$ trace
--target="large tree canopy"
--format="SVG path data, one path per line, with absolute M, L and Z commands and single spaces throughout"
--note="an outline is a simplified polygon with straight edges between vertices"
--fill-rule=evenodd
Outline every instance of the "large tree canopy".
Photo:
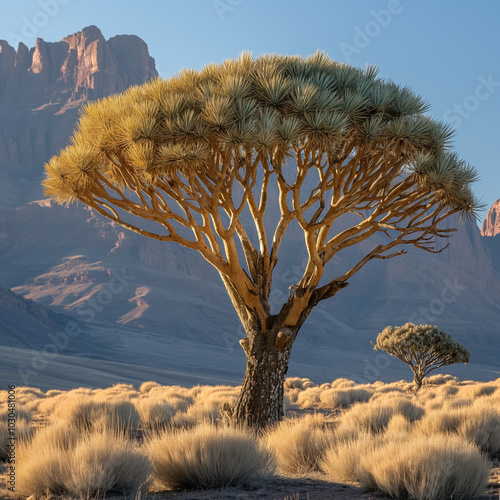
M 209 65 L 199 71 L 187 70 L 168 80 L 159 79 L 85 106 L 71 144 L 46 165 L 45 193 L 62 204 L 80 200 L 104 216 L 140 234 L 163 241 L 173 241 L 197 251 L 218 270 L 248 336 L 242 343 L 247 355 L 247 373 L 263 364 L 280 374 L 268 384 L 280 386 L 295 335 L 315 305 L 347 285 L 347 280 L 371 259 L 392 257 L 404 253 L 404 244 L 435 252 L 434 237 L 449 236 L 450 229 L 443 229 L 441 222 L 451 214 L 474 215 L 478 205 L 470 189 L 477 172 L 448 149 L 453 130 L 426 115 L 428 104 L 408 88 L 378 78 L 374 67 L 363 70 L 335 62 L 320 52 L 310 57 L 268 55 L 255 59 L 245 52 L 239 59 Z M 292 284 L 290 296 L 277 314 L 271 314 L 269 296 L 280 247 L 288 229 L 294 220 L 302 228 L 308 259 L 300 281 Z M 355 265 L 327 283 L 320 283 L 326 265 L 339 253 L 379 232 L 385 233 L 386 241 L 376 245 Z M 346 229 L 335 231 L 334 222 L 346 214 L 355 214 L 359 220 Z M 267 207 L 274 202 L 279 214 L 271 231 L 265 216 Z M 277 388 L 263 398 L 254 390 L 257 399 L 282 398 L 282 389 Z M 275 412 L 267 420 L 279 418 L 270 403 L 253 412 Z M 276 185 L 277 199 L 269 200 L 268 187 Z M 245 379 L 242 394 L 251 392 Z

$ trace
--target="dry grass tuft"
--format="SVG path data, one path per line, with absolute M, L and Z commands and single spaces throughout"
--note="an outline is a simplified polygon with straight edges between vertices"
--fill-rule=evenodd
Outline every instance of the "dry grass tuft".
M 74 400 L 67 402 L 66 406 L 60 406 L 58 410 L 54 413 L 54 418 L 58 421 L 66 421 L 67 425 L 74 426 L 82 432 L 99 431 L 110 428 L 126 432 L 137 429 L 140 421 L 139 415 L 135 407 L 131 402 L 125 401 L 98 401 L 88 398 L 89 399 Z
M 30 411 L 21 407 L 16 409 L 15 414 L 15 433 L 18 440 L 26 439 L 30 437 L 32 433 L 32 416 Z M 8 453 L 8 443 L 10 440 L 8 414 L 8 408 L 3 408 L 0 412 L 0 461 L 6 460 Z
M 161 384 L 158 383 L 153 381 L 146 381 L 141 384 L 139 388 L 139 392 L 145 394 L 149 393 L 151 389 L 155 388 L 156 387 L 161 387 Z
M 18 448 L 16 490 L 22 495 L 31 495 L 40 496 L 49 494 L 67 497 L 74 496 L 86 498 L 112 491 L 123 493 L 137 492 L 147 481 L 151 467 L 145 454 L 141 452 L 136 444 L 109 429 L 102 433 L 82 434 L 75 428 L 62 425 L 48 427 L 37 432 L 31 440 L 21 442 Z
M 381 440 L 376 438 L 372 433 L 365 432 L 353 437 L 338 441 L 326 450 L 323 458 L 320 463 L 320 467 L 329 480 L 343 483 L 357 481 L 359 476 L 360 458 L 372 452 L 381 446 Z
M 192 489 L 223 488 L 248 484 L 262 476 L 269 473 L 271 469 L 271 460 L 268 452 L 260 448 L 255 438 L 246 432 L 227 428 L 218 428 L 208 424 L 204 424 L 190 430 L 177 430 L 170 432 L 166 432 L 150 440 L 146 444 L 153 466 L 154 471 L 153 476 L 158 485 L 165 489 Z
M 500 457 L 500 408 L 497 406 L 496 408 L 480 407 L 473 408 L 468 412 L 467 417 L 462 420 L 457 430 L 459 435 L 476 444 L 485 453 L 487 453 L 493 457 Z
M 325 451 L 331 444 L 334 438 L 333 431 L 325 428 L 324 419 L 320 416 L 309 416 L 303 418 L 285 421 L 269 431 L 264 438 L 265 444 L 275 457 L 277 462 L 278 470 L 281 474 L 306 474 L 320 469 L 320 462 Z
M 461 500 L 473 498 L 483 493 L 486 487 L 490 470 L 489 463 L 480 453 L 474 445 L 457 436 L 447 436 L 442 435 L 429 437 L 421 436 L 410 439 L 390 442 L 361 457 L 361 464 L 356 470 L 357 479 L 366 490 L 379 490 L 395 499 L 436 500 L 448 499 Z
M 346 408 L 357 402 L 366 402 L 369 400 L 373 393 L 365 389 L 340 389 L 332 388 L 321 391 L 319 399 L 323 407 L 330 408 Z
M 176 412 L 175 408 L 163 401 L 150 398 L 135 399 L 134 404 L 139 414 L 140 419 L 145 429 L 150 430 L 159 430 L 164 429 L 171 424 L 172 418 L 175 416 Z
M 100 493 L 113 491 L 122 493 L 127 492 L 135 493 L 141 488 L 145 487 L 152 468 L 148 458 L 135 443 L 111 432 L 95 434 L 90 434 L 83 437 L 69 454 L 69 466 L 71 470 L 66 472 L 64 483 L 65 489 L 72 494 L 82 497 L 86 497 Z

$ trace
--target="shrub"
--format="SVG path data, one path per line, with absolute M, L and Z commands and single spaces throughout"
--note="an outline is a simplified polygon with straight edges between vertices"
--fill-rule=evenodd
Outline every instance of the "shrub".
M 485 453 L 487 453 L 494 457 L 500 457 L 500 411 L 492 408 L 484 407 L 485 408 L 478 407 L 469 409 L 464 417 L 458 426 L 457 431 L 459 435 L 476 444 Z
M 416 427 L 416 431 L 420 434 L 426 435 L 439 434 L 446 434 L 456 432 L 461 422 L 467 417 L 467 410 L 462 408 L 451 409 L 446 407 L 429 412 L 419 421 Z
M 360 457 L 364 456 L 380 446 L 380 440 L 370 433 L 362 433 L 354 437 L 339 441 L 331 446 L 326 450 L 320 463 L 320 467 L 329 480 L 336 482 L 353 482 L 358 480 L 359 473 L 358 469 L 360 465 Z
M 307 416 L 303 418 L 284 421 L 268 432 L 264 439 L 267 447 L 275 456 L 279 472 L 283 474 L 306 474 L 313 471 L 317 471 L 324 452 L 333 440 L 333 431 L 324 428 L 324 419 L 320 416 Z
M 151 398 L 143 398 L 134 400 L 134 404 L 139 414 L 140 420 L 145 428 L 151 430 L 156 430 L 164 428 L 171 423 L 172 419 L 176 413 L 176 411 L 170 404 Z
M 401 415 L 411 423 L 421 418 L 425 413 L 424 409 L 414 403 L 407 398 L 398 394 L 390 393 L 375 400 L 364 403 L 356 403 L 351 408 L 341 415 L 338 426 L 336 430 L 336 435 L 341 439 L 349 438 L 365 432 L 377 433 L 383 431 L 387 426 L 389 422 L 394 415 Z
M 96 401 L 90 399 L 70 402 L 65 407 L 61 407 L 54 416 L 59 420 L 65 420 L 69 425 L 74 426 L 81 431 L 84 432 L 95 430 L 114 429 L 129 432 L 133 429 L 137 429 L 140 420 L 139 415 L 135 407 L 131 402 L 125 401 Z
M 316 386 L 315 385 L 310 379 L 306 378 L 293 377 L 289 377 L 285 380 L 284 385 L 284 390 L 297 388 L 303 390 L 312 387 Z
M 299 393 L 295 403 L 299 408 L 304 409 L 310 409 L 317 405 L 320 401 L 320 396 L 322 392 L 320 388 L 316 386 L 316 387 L 307 388 L 307 389 Z
M 488 396 L 492 395 L 497 389 L 496 385 L 491 384 L 487 384 L 473 383 L 475 384 L 470 384 L 460 387 L 459 391 L 458 396 L 462 398 L 469 398 L 474 399 L 479 397 Z
M 141 384 L 139 388 L 139 392 L 144 393 L 144 394 L 149 393 L 150 390 L 155 387 L 161 387 L 161 384 L 158 383 L 153 381 L 146 381 Z
M 77 444 L 70 454 L 69 463 L 66 467 L 71 470 L 64 470 L 65 475 L 64 484 L 65 489 L 73 495 L 84 496 L 99 494 L 109 491 L 124 492 L 135 492 L 146 485 L 148 477 L 151 472 L 152 468 L 147 456 L 135 444 L 121 436 L 108 432 L 86 435 Z
M 345 408 L 356 402 L 365 402 L 369 400 L 372 395 L 372 393 L 365 389 L 331 389 L 323 390 L 319 396 L 320 401 L 325 408 Z
M 218 428 L 205 424 L 190 430 L 177 430 L 170 433 L 166 432 L 161 435 L 150 440 L 146 444 L 153 466 L 155 481 L 162 487 L 168 489 L 197 489 L 220 488 L 247 484 L 270 471 L 271 462 L 268 452 L 260 448 L 255 438 L 251 435 L 239 430 L 227 428 Z
M 28 439 L 32 432 L 31 417 L 31 413 L 27 410 L 21 407 L 21 408 L 16 409 L 15 426 L 17 439 Z M 8 452 L 8 443 L 10 439 L 8 420 L 8 409 L 5 408 L 0 411 L 0 461 L 6 460 Z
M 393 441 L 361 457 L 361 464 L 357 471 L 358 480 L 364 488 L 369 490 L 376 489 L 396 499 L 431 500 L 453 499 L 460 500 L 473 498 L 483 493 L 486 487 L 490 470 L 489 463 L 480 453 L 474 445 L 457 436 L 447 436 L 442 435 L 429 437 L 421 436 L 409 440 Z
M 31 440 L 20 442 L 17 455 L 17 478 L 16 489 L 22 495 L 32 495 L 39 496 L 51 494 L 67 497 L 71 496 L 86 497 L 97 494 L 101 495 L 107 491 L 135 492 L 146 482 L 152 468 L 146 456 L 129 440 L 108 430 L 99 434 L 82 434 L 76 429 L 61 424 L 40 430 Z

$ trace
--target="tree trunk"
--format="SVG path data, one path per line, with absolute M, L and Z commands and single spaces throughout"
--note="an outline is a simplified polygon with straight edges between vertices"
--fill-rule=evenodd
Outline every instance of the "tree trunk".
M 253 343 L 246 349 L 247 359 L 247 365 L 240 395 L 231 415 L 233 423 L 240 426 L 248 426 L 254 428 L 261 429 L 273 423 L 280 421 L 284 414 L 283 409 L 284 381 L 288 366 L 291 345 L 285 348 L 276 346 L 276 334 L 257 332 L 253 337 Z
M 417 385 L 417 389 L 415 390 L 419 390 L 421 388 L 423 380 L 424 375 L 419 370 L 415 370 L 414 373 L 414 380 L 413 382 Z

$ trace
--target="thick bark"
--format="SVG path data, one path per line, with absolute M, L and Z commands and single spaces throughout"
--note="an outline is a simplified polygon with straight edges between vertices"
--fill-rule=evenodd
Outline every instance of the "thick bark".
M 280 421 L 284 415 L 283 405 L 284 391 L 284 382 L 288 367 L 291 349 L 298 332 L 317 303 L 309 297 L 305 302 L 305 306 L 301 304 L 297 307 L 295 295 L 283 307 L 279 314 L 275 316 L 268 316 L 264 321 L 256 320 L 245 325 L 247 336 L 240 343 L 247 357 L 247 365 L 240 395 L 234 408 L 226 406 L 225 410 L 226 416 L 232 425 L 251 427 L 258 430 Z M 290 324 L 290 312 L 294 307 L 298 310 L 292 315 L 294 319 Z M 261 327 L 265 322 L 265 328 Z
M 289 356 L 289 351 L 280 351 L 276 349 L 270 352 L 263 352 L 261 357 L 250 355 L 247 359 L 247 366 L 241 392 L 232 416 L 236 425 L 248 426 L 254 428 L 264 428 L 273 423 L 280 421 L 284 414 L 283 407 L 284 381 L 288 366 Z
M 284 381 L 288 366 L 290 351 L 295 335 L 292 331 L 288 329 L 278 331 L 274 329 L 265 333 L 261 331 L 255 331 L 249 336 L 248 341 L 242 344 L 247 356 L 247 363 L 245 375 L 240 395 L 235 407 L 231 411 L 231 420 L 234 425 L 256 428 L 264 428 L 273 423 L 280 421 L 284 414 L 283 407 Z

